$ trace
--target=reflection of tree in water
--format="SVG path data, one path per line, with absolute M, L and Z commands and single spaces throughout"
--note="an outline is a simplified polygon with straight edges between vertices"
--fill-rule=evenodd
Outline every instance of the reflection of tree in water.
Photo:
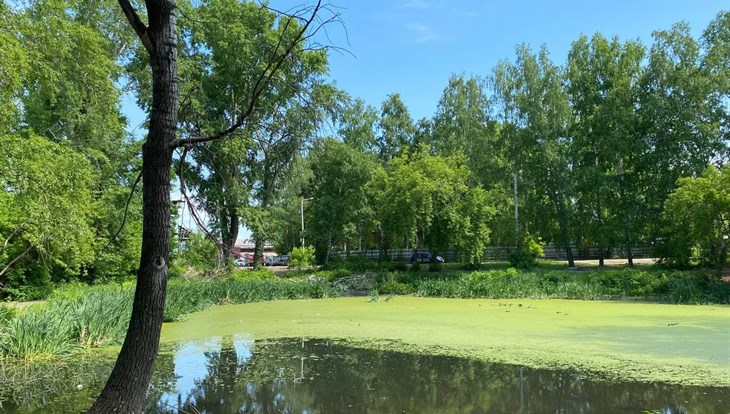
M 258 342 L 253 345 L 251 359 L 239 360 L 232 338 L 228 337 L 222 341 L 220 351 L 205 353 L 208 374 L 196 382 L 197 388 L 180 400 L 179 413 L 383 413 L 520 413 L 550 412 L 559 413 L 634 413 L 652 409 L 675 413 L 710 413 L 722 411 L 726 390 L 670 387 L 661 385 L 605 384 L 586 381 L 579 373 L 532 370 L 451 357 L 406 354 L 387 351 L 369 351 L 352 348 L 322 340 L 307 341 L 293 340 Z M 675 401 L 689 401 L 690 410 L 677 405 Z

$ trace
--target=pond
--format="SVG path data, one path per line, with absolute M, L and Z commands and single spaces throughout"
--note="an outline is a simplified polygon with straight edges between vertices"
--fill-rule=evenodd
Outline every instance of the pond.
M 730 389 L 691 387 L 655 384 L 593 382 L 580 372 L 537 370 L 512 365 L 492 364 L 473 359 L 442 356 L 409 354 L 386 350 L 366 350 L 352 347 L 341 341 L 301 339 L 282 339 L 270 341 L 255 341 L 239 336 L 226 336 L 178 343 L 159 357 L 147 409 L 149 413 L 483 413 L 727 413 L 730 405 Z M 26 369 L 23 375 L 42 381 L 35 386 L 0 387 L 0 411 L 10 413 L 60 413 L 77 412 L 88 406 L 111 368 L 113 361 L 84 361 L 50 373 L 44 368 Z

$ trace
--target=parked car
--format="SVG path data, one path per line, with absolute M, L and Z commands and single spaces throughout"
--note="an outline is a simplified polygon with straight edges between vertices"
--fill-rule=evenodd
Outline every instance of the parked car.
M 279 255 L 277 256 L 265 256 L 264 261 L 265 266 L 288 266 L 289 258 L 287 255 Z
M 410 264 L 417 263 L 444 263 L 444 259 L 440 256 L 433 256 L 427 252 L 416 252 L 411 255 L 409 262 Z
M 289 256 L 287 255 L 279 255 L 271 258 L 271 265 L 278 266 L 288 266 L 289 262 Z
M 236 259 L 235 262 L 236 267 L 245 267 L 248 265 L 247 260 L 243 258 L 238 258 L 240 259 Z

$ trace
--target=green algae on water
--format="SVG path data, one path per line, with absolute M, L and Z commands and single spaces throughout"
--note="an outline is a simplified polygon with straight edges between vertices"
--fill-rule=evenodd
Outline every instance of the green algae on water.
M 253 339 L 270 339 L 295 337 L 343 339 L 359 347 L 389 349 L 409 352 L 451 355 L 549 369 L 575 369 L 608 381 L 660 382 L 674 384 L 704 386 L 730 386 L 730 305 L 699 306 L 589 301 L 519 299 L 500 300 L 397 297 L 390 301 L 374 302 L 359 298 L 277 301 L 215 307 L 193 315 L 187 322 L 164 325 L 163 341 L 179 341 L 235 334 L 249 335 Z

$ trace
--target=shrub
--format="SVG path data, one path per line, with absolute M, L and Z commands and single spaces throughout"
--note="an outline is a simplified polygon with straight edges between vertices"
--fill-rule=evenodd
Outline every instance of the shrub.
M 290 257 L 289 262 L 291 267 L 298 270 L 301 270 L 313 267 L 315 262 L 315 251 L 313 246 L 309 246 L 305 247 L 295 247 L 289 255 Z
M 369 270 L 374 270 L 378 268 L 378 264 L 375 260 L 370 260 L 360 256 L 350 256 L 350 257 L 335 259 L 329 261 L 326 267 L 327 270 L 346 269 L 352 272 L 363 272 Z
M 339 268 L 341 269 L 323 270 L 316 272 L 316 275 L 322 278 L 327 281 L 331 281 L 352 276 L 353 272 L 348 269 L 344 268 Z
M 407 284 L 394 282 L 390 282 L 380 285 L 378 291 L 380 294 L 401 295 L 408 295 L 413 293 L 413 288 Z
M 434 262 L 429 264 L 429 271 L 432 272 L 441 272 L 443 269 L 443 263 L 438 262 Z
M 406 262 L 400 260 L 396 260 L 389 263 L 388 267 L 391 271 L 404 272 L 408 270 L 408 266 Z
M 256 280 L 275 279 L 279 277 L 272 271 L 268 268 L 261 266 L 257 268 L 251 269 L 235 269 L 231 274 L 230 278 L 237 280 Z
M 522 242 L 519 249 L 516 250 L 509 253 L 507 258 L 512 267 L 525 270 L 533 268 L 537 265 L 537 259 L 544 256 L 544 252 L 539 239 L 537 240 L 533 239 L 530 235 L 527 235 Z

